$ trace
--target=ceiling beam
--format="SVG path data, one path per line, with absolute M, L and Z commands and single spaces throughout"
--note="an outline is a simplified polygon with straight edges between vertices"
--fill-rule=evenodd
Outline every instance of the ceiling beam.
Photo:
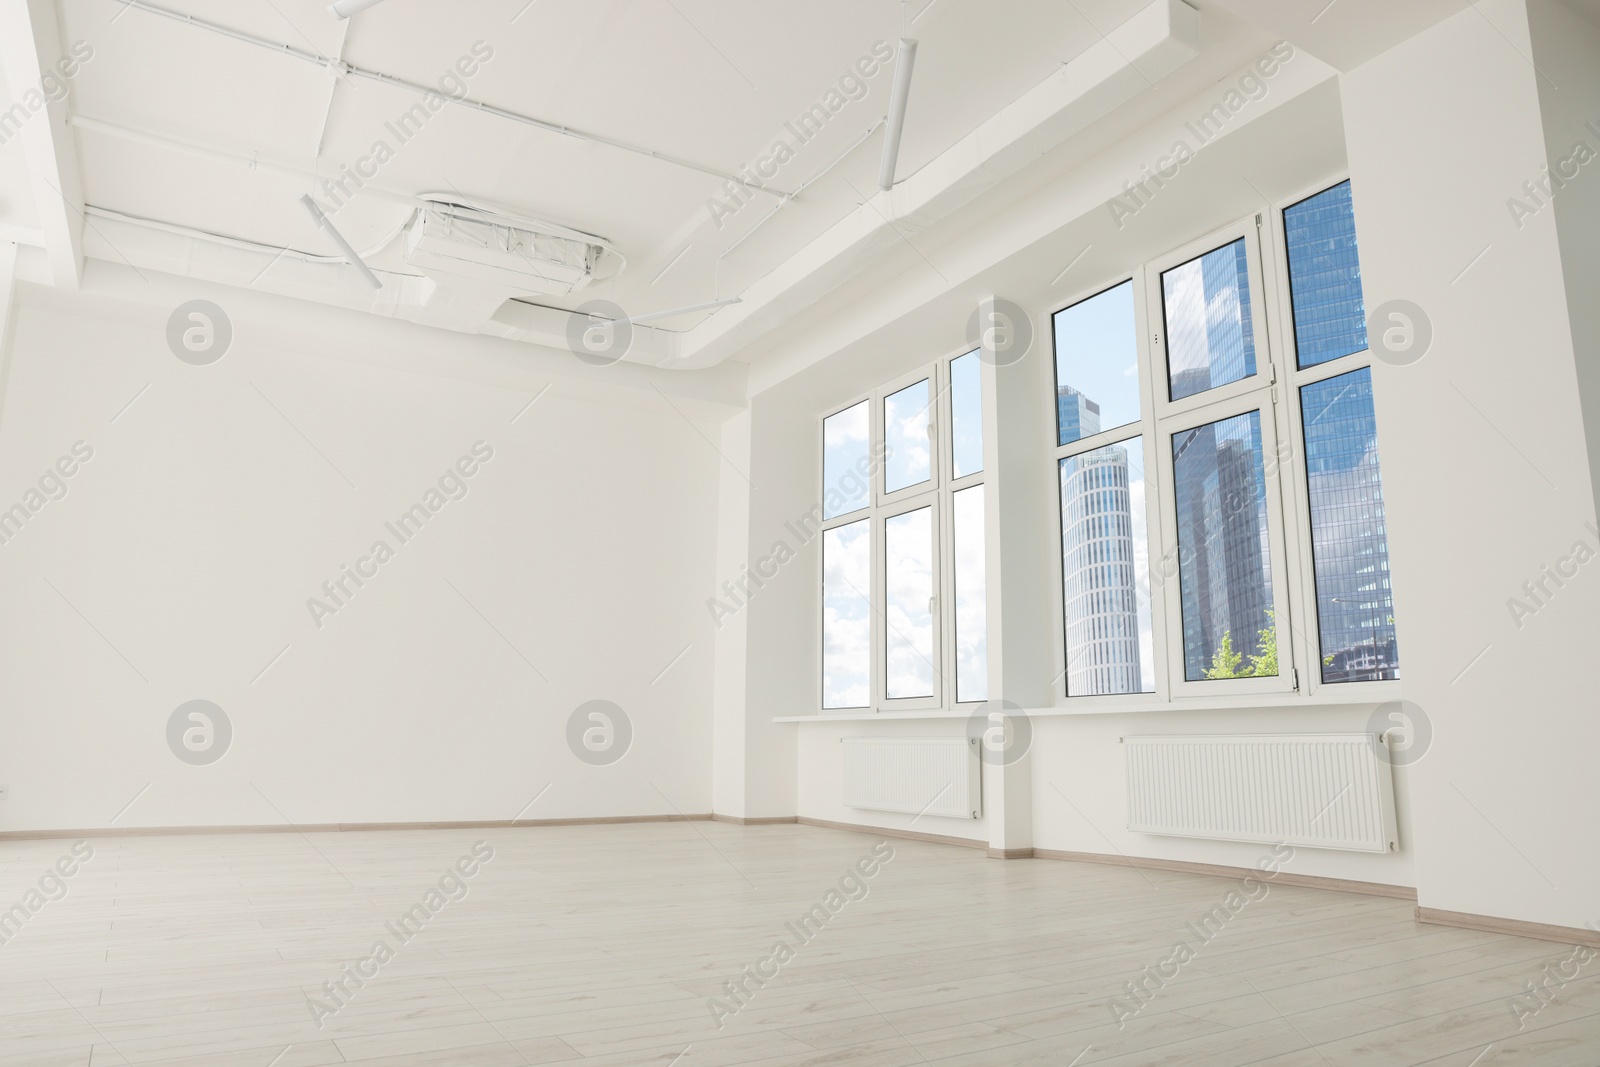
M 4 128 L 23 143 L 41 231 L 54 285 L 74 289 L 80 288 L 83 269 L 82 229 L 84 224 L 82 182 L 75 137 L 68 123 L 70 92 L 52 101 L 42 85 L 48 72 L 54 84 L 65 84 L 57 64 L 66 57 L 53 0 L 0 0 L 0 61 L 4 66 L 13 107 L 0 115 Z
M 43 236 L 36 229 L 0 222 L 0 243 L 8 243 L 40 248 L 45 248 Z
M 1430 26 L 1467 8 L 1470 0 L 1366 0 L 1216 0 L 1220 7 L 1309 53 L 1345 73 Z
M 1201 54 L 1201 16 L 1185 0 L 1152 0 L 1143 9 L 938 155 L 895 183 L 892 191 L 878 193 L 742 292 L 743 301 L 704 320 L 683 334 L 677 369 L 695 369 L 721 362 L 848 280 L 883 253 L 945 218 Z

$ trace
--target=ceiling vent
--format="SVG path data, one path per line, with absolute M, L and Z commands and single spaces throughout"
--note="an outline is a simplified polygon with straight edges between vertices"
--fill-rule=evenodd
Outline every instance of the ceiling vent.
M 430 275 L 445 275 L 506 287 L 523 293 L 556 296 L 572 293 L 620 270 L 622 256 L 601 239 L 557 226 L 513 217 L 488 209 L 438 201 L 418 209 L 405 231 L 405 253 L 408 263 Z

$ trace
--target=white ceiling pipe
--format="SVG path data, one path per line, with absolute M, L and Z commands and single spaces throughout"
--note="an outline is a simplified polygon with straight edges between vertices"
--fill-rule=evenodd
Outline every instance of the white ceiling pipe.
M 909 89 L 918 43 L 916 39 L 900 38 L 894 77 L 891 93 L 879 180 L 880 190 L 889 191 L 893 187 L 907 107 Z
M 323 229 L 344 254 L 352 266 L 356 268 L 374 289 L 383 289 L 382 283 L 320 209 L 310 195 L 302 195 L 301 201 L 318 226 Z
M 368 70 L 284 44 L 235 30 L 141 0 L 119 0 L 124 6 L 181 22 L 187 25 L 325 68 L 342 77 L 360 77 L 397 87 L 424 97 L 439 94 L 436 88 L 411 82 L 382 72 Z M 443 95 L 444 102 L 575 139 L 603 145 L 697 172 L 781 199 L 792 198 L 793 194 L 766 184 L 750 184 L 746 177 L 728 173 L 651 149 L 492 106 L 469 98 Z M 380 0 L 347 0 L 367 7 Z
M 619 323 L 642 323 L 699 311 L 718 308 L 742 302 L 742 297 L 734 296 L 688 306 L 632 316 L 615 321 Z
M 337 18 L 346 19 L 359 12 L 374 6 L 382 0 L 336 0 L 328 8 L 329 13 Z

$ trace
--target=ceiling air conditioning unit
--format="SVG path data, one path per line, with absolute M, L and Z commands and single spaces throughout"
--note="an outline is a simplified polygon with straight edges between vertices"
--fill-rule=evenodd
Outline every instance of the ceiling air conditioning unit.
M 405 253 L 408 263 L 430 275 L 441 274 L 503 286 L 525 293 L 560 296 L 580 290 L 596 279 L 610 275 L 620 266 L 621 256 L 603 240 L 561 227 L 517 218 L 490 210 L 437 200 L 418 210 L 406 228 Z

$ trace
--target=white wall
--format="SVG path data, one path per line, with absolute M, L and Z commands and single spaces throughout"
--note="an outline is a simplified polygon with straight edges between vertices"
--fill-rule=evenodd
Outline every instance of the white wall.
M 1300 164 L 1314 173 L 1303 139 L 1350 154 L 1368 309 L 1399 298 L 1421 305 L 1435 330 L 1431 351 L 1415 365 L 1376 364 L 1374 371 L 1405 696 L 1431 720 L 1433 745 L 1415 766 L 1395 768 L 1401 852 L 1383 856 L 1300 849 L 1295 872 L 1417 887 L 1423 907 L 1573 926 L 1600 920 L 1600 860 L 1583 838 L 1600 795 L 1589 765 L 1600 744 L 1589 666 L 1600 625 L 1600 558 L 1533 603 L 1523 587 L 1547 566 L 1600 548 L 1595 512 L 1596 400 L 1594 289 L 1600 162 L 1589 162 L 1547 208 L 1518 227 L 1507 202 L 1581 139 L 1600 150 L 1600 134 L 1582 128 L 1600 88 L 1600 29 L 1552 0 L 1522 0 L 1498 0 L 1463 12 L 1331 82 L 1337 94 L 1332 127 L 1307 89 L 1296 137 L 1208 154 L 1124 235 L 1097 234 L 1091 221 L 1046 224 L 1082 187 L 1069 177 L 1055 190 L 1010 202 L 971 234 L 946 230 L 918 235 L 917 253 L 944 278 L 942 290 L 905 255 L 903 275 L 858 288 L 832 325 L 834 354 L 806 353 L 804 337 L 782 352 L 800 372 L 767 390 L 783 417 L 753 421 L 758 484 L 769 447 L 783 476 L 805 479 L 790 492 L 792 508 L 816 497 L 816 476 L 785 450 L 815 450 L 815 417 L 828 407 L 951 349 L 972 290 L 1028 295 L 1041 312 L 1064 301 L 1016 279 L 1050 261 L 1031 250 L 1011 253 L 985 273 L 958 273 L 979 247 L 1031 215 L 1059 264 L 1088 244 L 1096 256 L 1141 261 L 1153 240 L 1177 245 L 1225 219 L 1240 172 L 1275 199 Z M 1031 843 L 1037 848 L 1251 865 L 1260 847 L 1128 834 L 1119 737 L 1123 734 L 1365 730 L 1372 704 L 1033 717 Z M 910 817 L 849 810 L 838 804 L 841 735 L 961 733 L 961 719 L 929 719 L 798 722 L 798 814 L 882 826 L 908 826 Z M 794 600 L 796 625 L 765 619 L 771 647 L 793 646 L 782 666 L 782 705 L 798 706 L 810 697 L 792 672 L 815 669 L 814 606 Z M 914 829 L 1017 844 L 991 816 L 980 822 L 922 818 Z M 1035 683 L 1030 656 L 1004 654 L 990 671 L 1023 694 Z M 1036 563 L 1024 537 L 1003 561 L 1008 578 Z M 1105 171 L 1120 145 L 1082 163 L 1086 181 Z M 1027 624 L 1035 606 L 1005 604 L 1002 625 Z M 893 313 L 871 321 L 863 308 L 894 289 Z M 1001 474 L 1027 498 L 1026 463 L 1008 464 Z M 1537 606 L 1534 615 L 1513 619 L 1511 597 Z M 865 324 L 849 339 L 836 333 L 849 314 Z M 768 666 L 751 659 L 751 691 L 758 691 Z M 920 305 L 906 299 L 914 276 L 924 287 Z M 1228 181 L 1215 180 L 1213 165 L 1235 168 Z
M 746 615 L 742 612 L 725 613 L 730 605 L 725 589 L 717 588 L 707 591 L 707 615 L 713 620 L 715 656 L 712 803 L 716 814 L 745 819 L 750 786 L 747 774 L 748 735 L 752 726 L 759 733 L 764 724 L 747 722 L 746 657 Z M 721 427 L 718 442 L 723 461 L 719 468 L 719 505 L 715 575 L 717 583 L 738 581 L 747 558 L 751 487 L 748 477 L 750 446 L 750 415 L 746 410 L 729 419 Z
M 1426 907 L 1575 926 L 1600 919 L 1600 855 L 1589 843 L 1600 791 L 1591 763 L 1600 743 L 1592 667 L 1600 621 L 1600 563 L 1590 562 L 1519 626 L 1508 603 L 1582 540 L 1595 550 L 1593 483 L 1575 360 L 1573 321 L 1567 300 L 1555 212 L 1542 210 L 1518 228 L 1507 203 L 1549 160 L 1537 81 L 1548 76 L 1579 109 L 1600 57 L 1589 34 L 1586 77 L 1533 46 L 1521 0 L 1494 0 L 1454 17 L 1344 77 L 1344 101 L 1368 306 L 1403 298 L 1424 308 L 1436 331 L 1431 351 L 1416 364 L 1375 368 L 1377 411 L 1384 444 L 1384 476 L 1407 697 L 1425 709 L 1435 726 L 1434 748 L 1412 769 L 1419 903 Z
M 1060 686 L 1053 574 L 1055 488 L 1051 436 L 1050 312 L 1115 275 L 1262 206 L 1261 195 L 1284 197 L 1314 182 L 1338 180 L 1344 162 L 1336 75 L 1303 54 L 1284 66 L 1265 99 L 1121 230 L 1100 199 L 1121 190 L 1120 179 L 1169 149 L 1184 118 L 1204 110 L 1220 92 L 1211 85 L 1151 126 L 1090 157 L 1055 183 L 1038 183 L 1022 196 L 1003 188 L 992 194 L 1001 205 L 977 221 L 917 234 L 901 253 L 901 270 L 858 281 L 815 336 L 801 332 L 767 355 L 753 373 L 757 383 L 769 382 L 770 365 L 787 360 L 791 374 L 759 391 L 752 404 L 751 551 L 765 551 L 786 520 L 819 501 L 818 416 L 915 367 L 962 351 L 965 321 L 979 294 L 996 293 L 1034 311 L 1037 341 L 1025 361 L 988 372 L 986 467 L 990 492 L 990 695 L 1030 709 L 1035 735 L 1027 762 L 1004 769 L 985 767 L 985 816 L 976 820 L 870 812 L 841 805 L 842 737 L 858 735 L 947 736 L 967 732 L 966 709 L 944 718 L 806 721 L 784 726 L 797 737 L 798 792 L 787 814 L 960 837 L 997 847 L 1130 855 L 1249 866 L 1260 856 L 1260 846 L 1156 837 L 1127 832 L 1122 734 L 1171 732 L 1361 731 L 1374 705 L 1306 707 L 1301 701 L 1268 708 L 1061 717 L 1051 705 Z M 813 543 L 753 600 L 748 611 L 750 721 L 816 712 L 818 557 Z M 1396 773 L 1403 850 L 1394 856 L 1299 850 L 1296 872 L 1409 886 L 1414 880 L 1408 780 L 1403 767 Z M 787 756 L 751 740 L 748 759 L 779 774 Z M 997 234 L 1032 233 L 1034 246 L 998 252 Z M 802 355 L 831 342 L 832 353 Z M 842 323 L 861 323 L 846 339 Z M 1070 273 L 1061 269 L 1089 248 Z
M 0 409 L 0 506 L 10 506 L 78 439 L 94 456 L 0 551 L 0 830 L 118 826 L 497 820 L 710 811 L 713 632 L 703 602 L 714 580 L 718 455 L 686 415 L 714 432 L 729 408 L 697 396 L 695 376 L 652 375 L 628 365 L 592 368 L 570 356 L 91 264 L 90 286 L 130 296 L 130 301 L 19 286 Z M 204 295 L 233 311 L 234 347 L 218 364 L 183 364 L 167 349 L 166 316 L 182 300 Z M 618 703 L 632 719 L 633 749 L 614 766 L 590 767 L 570 753 L 567 717 L 579 704 L 598 697 Z M 168 751 L 167 718 L 180 703 L 199 697 L 216 702 L 232 718 L 233 744 L 220 763 L 189 766 Z M 487 442 L 494 454 L 447 505 L 403 545 L 383 527 L 421 497 L 474 442 Z M 305 602 L 381 537 L 396 555 L 334 615 L 316 627 Z M 734 395 L 742 385 L 731 377 L 705 393 Z M 649 386 L 657 379 L 677 395 L 670 402 Z

